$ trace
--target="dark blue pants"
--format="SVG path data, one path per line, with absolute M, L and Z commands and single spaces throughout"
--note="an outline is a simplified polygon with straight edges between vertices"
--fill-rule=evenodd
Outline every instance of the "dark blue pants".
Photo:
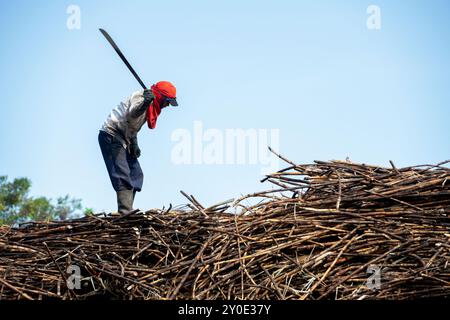
M 115 137 L 104 131 L 100 131 L 98 137 L 99 143 L 111 182 L 115 191 L 132 190 L 137 191 L 141 191 L 143 183 L 143 172 L 137 159 L 132 157 L 129 153 Z

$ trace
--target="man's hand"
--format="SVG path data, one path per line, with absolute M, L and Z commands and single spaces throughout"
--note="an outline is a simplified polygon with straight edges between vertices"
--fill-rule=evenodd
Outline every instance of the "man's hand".
M 153 93 L 151 89 L 145 89 L 143 93 L 144 100 L 144 104 L 147 105 L 154 99 L 154 97 Z
M 137 138 L 133 138 L 135 139 L 132 139 L 129 147 L 129 151 L 131 156 L 137 159 L 138 158 L 140 157 L 141 153 L 141 151 L 139 147 L 137 142 Z

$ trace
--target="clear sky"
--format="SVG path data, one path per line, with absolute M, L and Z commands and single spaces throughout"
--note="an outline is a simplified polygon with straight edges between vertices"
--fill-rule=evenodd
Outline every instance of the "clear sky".
M 29 178 L 33 181 L 32 194 L 54 198 L 67 194 L 83 200 L 83 204 L 98 212 L 116 209 L 115 194 L 110 184 L 97 141 L 98 130 L 112 108 L 140 87 L 99 32 L 98 28 L 103 27 L 111 34 L 145 82 L 150 84 L 160 80 L 170 80 L 177 86 L 180 108 L 163 111 L 155 131 L 144 127 L 138 136 L 142 153 L 140 162 L 145 174 L 144 189 L 136 198 L 135 206 L 143 209 L 186 203 L 179 189 L 192 194 L 206 205 L 270 187 L 260 184 L 260 165 L 175 165 L 171 159 L 172 133 L 180 127 L 192 131 L 196 120 L 201 121 L 205 129 L 280 129 L 279 152 L 298 163 L 349 157 L 352 161 L 386 165 L 390 159 L 398 166 L 440 162 L 449 158 L 450 74 L 450 2 L 444 0 L 422 1 L 289 1 L 285 0 L 215 1 L 60 1 L 2 1 L 0 5 L 0 175 Z M 381 8 L 381 30 L 369 30 L 366 25 L 368 6 L 374 4 Z M 81 11 L 81 29 L 69 30 L 66 26 L 68 5 L 78 5 Z

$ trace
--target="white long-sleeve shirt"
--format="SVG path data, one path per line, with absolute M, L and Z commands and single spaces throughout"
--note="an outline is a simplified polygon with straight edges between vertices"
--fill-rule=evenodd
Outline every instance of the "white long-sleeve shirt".
M 127 148 L 133 138 L 137 137 L 137 134 L 146 121 L 147 115 L 147 106 L 144 106 L 143 90 L 135 92 L 126 100 L 113 109 L 108 117 L 103 124 L 100 130 L 104 131 L 116 137 L 122 144 L 124 148 Z

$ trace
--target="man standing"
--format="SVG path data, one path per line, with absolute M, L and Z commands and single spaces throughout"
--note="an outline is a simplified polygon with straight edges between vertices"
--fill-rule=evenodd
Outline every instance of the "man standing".
M 164 81 L 160 81 L 148 89 L 135 92 L 125 101 L 120 103 L 111 113 L 100 130 L 98 137 L 101 150 L 112 185 L 117 194 L 118 213 L 123 214 L 132 210 L 135 194 L 141 191 L 143 183 L 143 173 L 138 160 L 141 154 L 137 139 L 137 134 L 146 121 L 149 128 L 153 130 L 156 126 L 157 119 L 162 109 L 170 105 L 174 106 L 178 106 L 176 98 L 176 89 L 170 82 Z

